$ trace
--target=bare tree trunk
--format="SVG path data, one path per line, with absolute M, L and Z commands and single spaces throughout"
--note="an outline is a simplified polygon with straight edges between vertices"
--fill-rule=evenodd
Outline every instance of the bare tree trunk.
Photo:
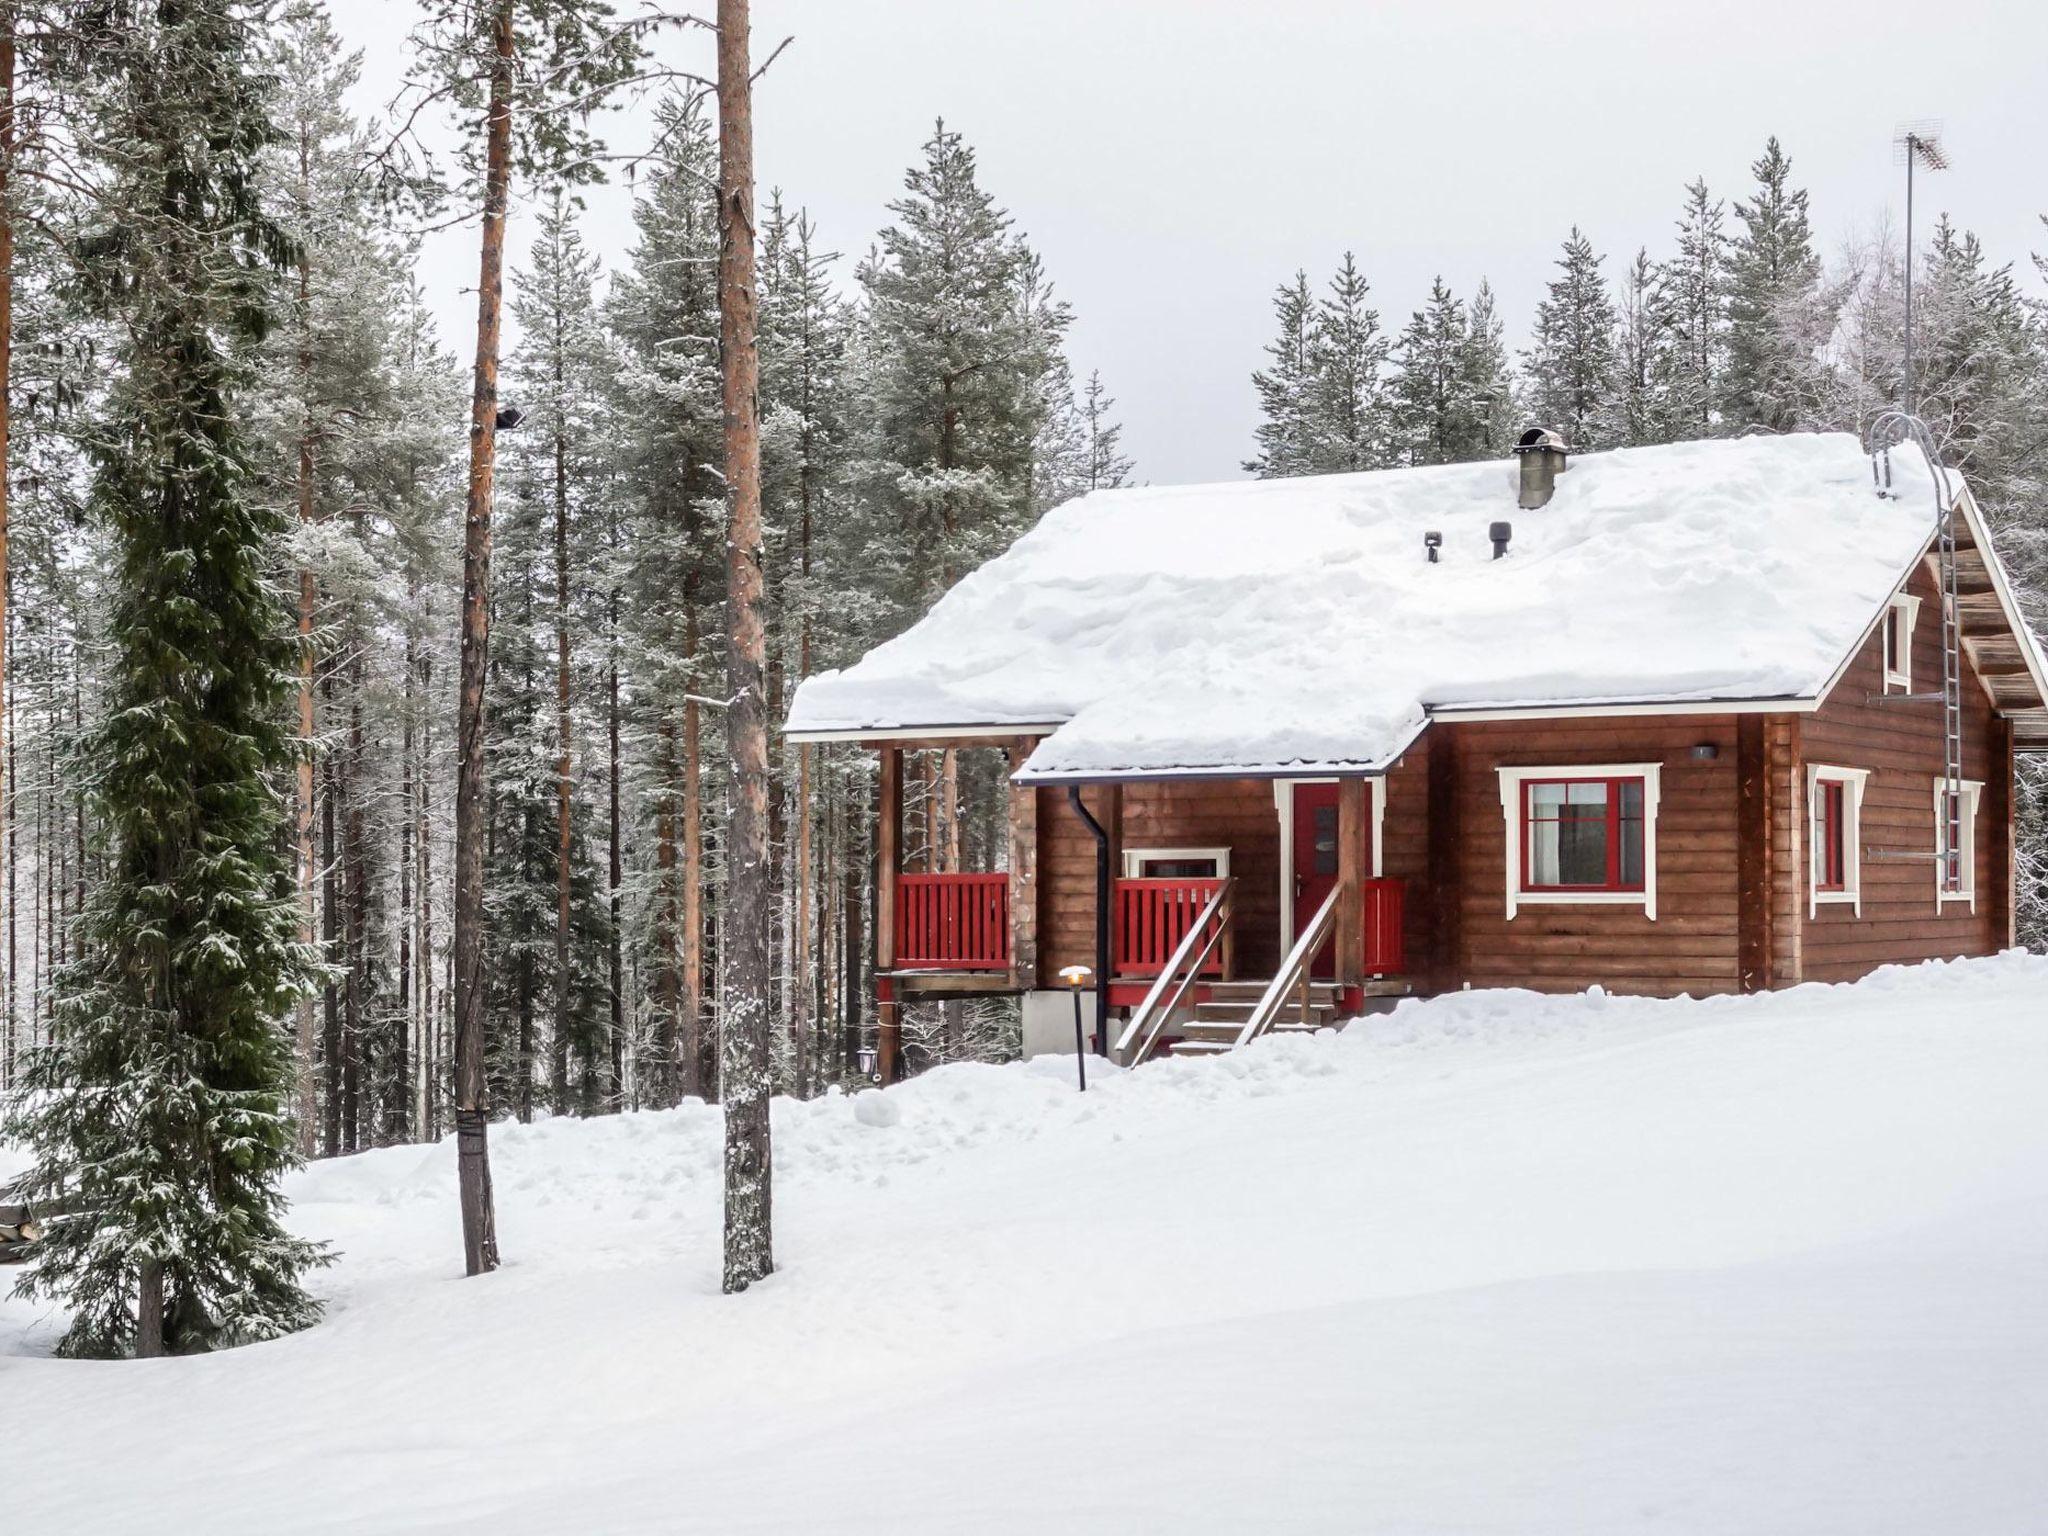
M 324 1155 L 334 1157 L 342 1152 L 342 1117 L 345 1046 L 342 1029 L 339 986 L 331 976 L 323 987 L 323 1067 L 324 1093 L 322 1142 Z M 323 953 L 334 955 L 339 931 L 340 894 L 337 887 L 339 862 L 336 857 L 335 766 L 331 760 L 321 766 L 322 792 L 319 797 L 321 815 L 322 923 Z M 331 703 L 331 688 L 323 678 L 323 688 Z
M 614 1108 L 623 1107 L 625 1096 L 625 1034 L 624 1013 L 621 785 L 621 749 L 620 682 L 618 660 L 619 593 L 615 584 L 609 596 L 609 647 L 607 675 L 608 787 L 609 998 L 610 1097 Z M 612 516 L 616 545 L 616 512 Z
M 164 1277 L 160 1260 L 145 1260 L 140 1267 L 138 1281 L 136 1331 L 134 1349 L 135 1358 L 160 1358 L 165 1354 Z
M 730 515 L 727 545 L 729 646 L 727 726 L 731 776 L 722 954 L 727 980 L 721 1083 L 725 1115 L 725 1291 L 740 1291 L 773 1272 L 769 1018 L 771 878 L 766 819 L 769 770 L 763 690 L 765 655 L 756 317 L 751 97 L 748 0 L 718 0 L 718 80 L 720 147 L 720 297 L 725 473 Z
M 11 198 L 13 161 L 16 143 L 14 102 L 16 65 L 15 7 L 10 3 L 0 8 L 0 694 L 6 705 L 0 712 L 0 736 L 4 736 L 6 772 L 7 904 L 8 953 L 5 993 L 5 1040 L 0 1045 L 0 1084 L 12 1085 L 15 1056 L 15 889 L 13 704 L 8 652 L 11 591 L 9 524 L 11 496 L 11 382 L 14 233 Z
M 682 1067 L 681 1092 L 686 1095 L 705 1094 L 702 1034 L 704 975 L 703 864 L 701 761 L 701 707 L 693 697 L 684 703 L 683 738 L 682 869 L 678 1031 Z M 697 646 L 695 605 L 690 606 L 687 620 L 686 653 L 694 659 Z
M 677 811 L 673 779 L 677 770 L 676 729 L 671 715 L 664 708 L 658 728 L 656 774 L 662 788 L 657 817 L 656 878 L 657 902 L 657 971 L 655 979 L 656 1009 L 650 1068 L 642 1074 L 642 1085 L 650 1101 L 660 1107 L 670 1107 L 678 1096 L 694 1092 L 693 1066 L 681 1054 L 679 1040 L 682 1019 L 680 939 L 682 898 L 678 877 Z
M 464 552 L 455 869 L 454 951 L 456 1110 L 466 1273 L 473 1275 L 496 1269 L 499 1262 L 487 1142 L 488 1110 L 485 1074 L 485 991 L 482 963 L 484 831 L 484 688 L 487 668 L 489 571 L 505 223 L 511 171 L 511 125 L 514 40 L 512 0 L 496 0 L 491 20 L 495 51 L 486 121 L 486 161 Z
M 314 627 L 317 591 L 313 570 L 302 567 L 298 573 L 299 694 L 298 699 L 299 757 L 297 778 L 298 878 L 301 942 L 309 946 L 314 942 L 315 904 L 314 820 L 314 757 L 316 746 Z M 298 264 L 298 312 L 300 336 L 297 364 L 303 397 L 297 462 L 297 506 L 301 528 L 310 527 L 315 517 L 315 468 L 309 383 L 312 365 L 309 260 L 302 248 Z M 315 999 L 310 991 L 299 1001 L 297 1019 L 299 1070 L 298 1098 L 301 1150 L 310 1155 L 313 1149 L 317 1116 L 314 1032 Z M 309 175 L 306 146 L 301 145 L 301 187 Z
M 566 440 L 558 408 L 553 436 L 555 524 L 554 538 L 557 752 L 557 836 L 554 1034 L 552 1045 L 551 1094 L 555 1113 L 567 1111 L 567 1047 L 570 1030 L 570 971 L 572 800 L 571 642 L 569 622 L 568 515 Z M 557 304 L 554 361 L 557 406 L 563 398 L 562 358 L 566 340 L 560 335 L 561 311 Z

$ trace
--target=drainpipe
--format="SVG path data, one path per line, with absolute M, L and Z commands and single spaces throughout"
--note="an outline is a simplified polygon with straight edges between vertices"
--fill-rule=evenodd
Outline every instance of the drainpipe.
M 1110 916 L 1111 894 L 1110 847 L 1109 835 L 1083 803 L 1081 785 L 1069 785 L 1070 802 L 1097 841 L 1096 938 L 1096 1014 L 1094 1048 L 1097 1054 L 1107 1054 L 1108 1030 L 1108 985 L 1110 974 Z

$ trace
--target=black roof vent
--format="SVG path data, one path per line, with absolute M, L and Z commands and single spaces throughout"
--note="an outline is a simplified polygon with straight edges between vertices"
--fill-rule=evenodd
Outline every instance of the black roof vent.
M 1508 547 L 1512 537 L 1512 524 L 1506 521 L 1496 521 L 1489 525 L 1489 537 L 1491 541 L 1494 559 L 1501 559 L 1508 551 Z

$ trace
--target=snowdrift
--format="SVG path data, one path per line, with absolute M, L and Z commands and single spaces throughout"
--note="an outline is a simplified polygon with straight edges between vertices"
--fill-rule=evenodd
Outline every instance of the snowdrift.
M 1226 1058 L 1093 1071 L 1083 1097 L 1063 1061 L 945 1069 L 888 1092 L 775 1105 L 779 1274 L 741 1299 L 717 1294 L 718 1114 L 710 1106 L 495 1131 L 504 1271 L 462 1280 L 452 1144 L 382 1151 L 309 1168 L 292 1182 L 294 1226 L 337 1245 L 326 1323 L 294 1338 L 210 1358 L 88 1366 L 44 1359 L 60 1320 L 0 1302 L 0 1446 L 33 1474 L 33 1529 L 55 1532 L 1044 1532 L 2043 1532 L 2048 1521 L 2048 960 L 2012 955 L 1749 999 L 1663 1002 L 1483 991 L 1409 1005 L 1336 1034 L 1268 1039 Z

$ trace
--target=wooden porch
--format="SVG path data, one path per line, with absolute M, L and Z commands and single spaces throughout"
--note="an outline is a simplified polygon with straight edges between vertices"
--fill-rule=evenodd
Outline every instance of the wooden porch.
M 1125 785 L 1094 788 L 1090 811 L 1066 788 L 1010 785 L 1007 871 L 908 871 L 902 868 L 902 754 L 919 743 L 880 743 L 875 942 L 879 1069 L 892 1082 L 901 1071 L 901 1006 L 907 1001 L 1028 993 L 1057 988 L 1056 964 L 1080 962 L 1099 975 L 1103 948 L 1109 956 L 1103 1010 L 1133 1010 L 1155 1046 L 1166 1019 L 1205 1018 L 1219 1037 L 1240 1012 L 1268 1027 L 1306 1026 L 1355 1013 L 1369 996 L 1409 992 L 1404 938 L 1406 881 L 1374 875 L 1373 791 L 1365 778 L 1332 781 L 1334 867 L 1321 900 L 1296 910 L 1282 871 L 1247 848 L 1243 874 L 1128 873 L 1143 861 L 1125 858 Z M 1286 823 L 1269 782 L 1234 786 L 1233 813 L 1260 819 L 1263 843 L 1274 844 Z M 1174 841 L 1185 823 L 1151 814 L 1144 835 Z M 1061 864 L 1059 887 L 1049 892 L 1041 881 L 1041 857 L 1050 849 Z M 1129 1014 L 1120 1030 L 1105 1017 L 1100 1048 L 1110 1049 L 1128 1033 Z M 1080 878 L 1073 838 L 1084 827 L 1090 869 Z M 1005 742 L 1013 773 L 1036 742 Z M 1061 954 L 1043 955 L 1044 935 L 1057 923 L 1063 934 Z M 1102 884 L 1107 886 L 1108 932 L 1097 936 Z M 1280 1004 L 1266 999 L 1284 979 L 1288 985 Z M 1230 854 L 1229 842 L 1200 852 Z

